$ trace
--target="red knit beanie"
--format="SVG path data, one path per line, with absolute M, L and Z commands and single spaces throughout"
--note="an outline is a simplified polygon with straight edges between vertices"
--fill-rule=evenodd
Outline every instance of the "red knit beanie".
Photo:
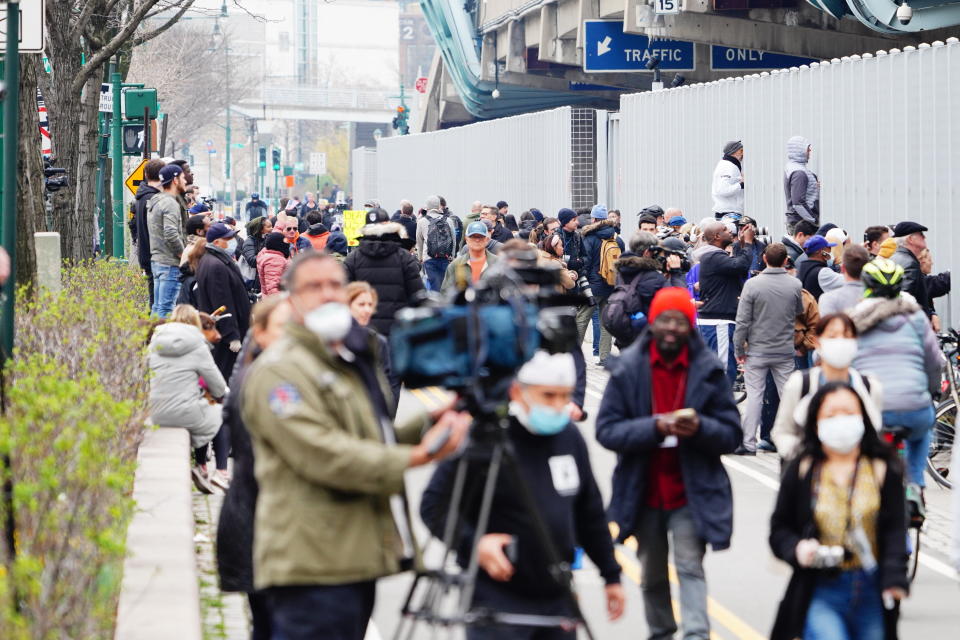
M 695 327 L 696 309 L 695 305 L 689 293 L 685 288 L 675 287 L 667 287 L 659 290 L 655 295 L 651 303 L 648 314 L 650 323 L 654 322 L 659 314 L 664 311 L 673 310 L 679 311 L 687 317 L 691 325 Z

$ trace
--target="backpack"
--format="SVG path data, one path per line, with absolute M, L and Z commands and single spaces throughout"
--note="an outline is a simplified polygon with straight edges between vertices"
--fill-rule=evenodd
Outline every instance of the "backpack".
M 447 213 L 443 214 L 448 220 L 452 220 L 455 230 L 455 247 L 458 248 L 463 244 L 463 221 L 459 216 Z
M 610 285 L 614 285 L 616 282 L 617 271 L 614 265 L 621 255 L 621 249 L 615 238 L 608 238 L 601 241 L 599 253 L 599 275 Z
M 455 242 L 452 229 L 445 216 L 429 217 L 426 246 L 426 253 L 429 258 L 452 259 L 455 252 Z
M 601 316 L 601 324 L 616 340 L 618 348 L 625 348 L 633 342 L 644 328 L 645 324 L 634 322 L 633 316 L 639 312 L 646 314 L 652 301 L 652 296 L 642 296 L 638 290 L 638 286 L 642 278 L 642 273 L 638 273 L 629 284 L 618 283 L 609 297 Z

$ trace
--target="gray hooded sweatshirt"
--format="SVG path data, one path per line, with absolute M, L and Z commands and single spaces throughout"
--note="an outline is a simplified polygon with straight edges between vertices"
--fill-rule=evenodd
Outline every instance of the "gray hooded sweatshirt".
M 795 136 L 790 138 L 787 144 L 787 161 L 784 172 L 784 187 L 786 202 L 786 214 L 787 222 L 792 225 L 802 220 L 806 220 L 819 227 L 819 211 L 820 189 L 816 176 L 807 166 L 807 149 L 810 145 L 808 141 L 801 136 Z
M 190 431 L 192 447 L 197 448 L 209 443 L 217 433 L 222 423 L 222 404 L 211 404 L 202 394 L 199 382 L 201 377 L 213 397 L 222 397 L 226 391 L 226 384 L 213 359 L 209 346 L 200 329 L 191 325 L 175 322 L 170 322 L 156 328 L 150 343 L 148 361 L 151 374 L 150 383 L 150 406 L 152 422 L 162 427 L 181 427 Z

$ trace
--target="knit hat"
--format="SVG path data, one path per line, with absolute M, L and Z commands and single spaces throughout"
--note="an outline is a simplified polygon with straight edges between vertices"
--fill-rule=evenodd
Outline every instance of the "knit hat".
M 659 290 L 655 295 L 650 306 L 648 316 L 651 324 L 655 321 L 658 315 L 663 311 L 674 310 L 682 312 L 688 319 L 691 325 L 695 327 L 696 307 L 687 289 L 678 287 L 666 287 Z
M 723 148 L 723 155 L 731 155 L 744 147 L 741 141 L 730 141 L 725 144 Z
M 543 222 L 544 216 L 540 210 L 536 208 L 531 208 L 529 211 L 534 217 L 537 223 Z
M 897 244 L 895 238 L 890 237 L 883 241 L 878 252 L 878 256 L 885 258 L 889 258 L 895 253 L 897 248 Z
M 264 248 L 282 253 L 286 256 L 289 256 L 289 244 L 285 242 L 283 234 L 276 232 L 271 232 L 265 237 L 264 244 Z
M 440 201 L 439 196 L 432 195 L 434 196 L 430 196 L 426 199 L 425 206 L 428 211 L 433 210 L 440 210 Z
M 608 216 L 608 212 L 606 206 L 603 204 L 597 204 L 592 207 L 591 213 L 591 218 L 594 219 L 605 220 Z
M 567 225 L 570 221 L 577 217 L 577 214 L 571 209 L 567 208 L 563 208 L 558 211 L 557 217 L 562 227 Z
M 576 383 L 576 371 L 573 356 L 569 353 L 550 354 L 545 351 L 541 350 L 535 353 L 533 358 L 524 364 L 519 371 L 516 379 L 519 383 L 527 385 L 534 385 L 568 387 L 574 387 Z

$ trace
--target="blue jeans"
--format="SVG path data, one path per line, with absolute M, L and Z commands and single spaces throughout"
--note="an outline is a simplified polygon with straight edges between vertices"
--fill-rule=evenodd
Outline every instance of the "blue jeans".
M 180 290 L 180 271 L 178 267 L 151 262 L 154 286 L 154 302 L 151 310 L 153 315 L 160 318 L 167 318 L 172 311 Z
M 909 430 L 909 435 L 905 438 L 906 452 L 907 481 L 917 484 L 921 487 L 925 487 L 924 472 L 932 435 L 932 429 L 935 419 L 934 407 L 931 405 L 922 409 L 907 411 L 883 411 L 881 416 L 885 427 L 903 427 Z
M 600 318 L 600 308 L 598 304 L 594 309 L 592 319 L 593 343 L 593 356 L 600 356 L 601 325 Z
M 446 270 L 449 264 L 449 260 L 442 258 L 429 258 L 423 262 L 428 281 L 428 288 L 432 291 L 440 291 Z
M 264 592 L 270 611 L 273 633 L 272 640 L 314 640 L 320 638 L 327 640 L 363 640 L 374 607 L 376 591 L 375 581 L 340 585 L 320 586 L 289 586 L 268 588 Z
M 884 621 L 881 596 L 876 572 L 868 574 L 862 570 L 849 570 L 835 577 L 822 577 L 818 580 L 808 609 L 803 636 L 804 640 L 884 640 Z

